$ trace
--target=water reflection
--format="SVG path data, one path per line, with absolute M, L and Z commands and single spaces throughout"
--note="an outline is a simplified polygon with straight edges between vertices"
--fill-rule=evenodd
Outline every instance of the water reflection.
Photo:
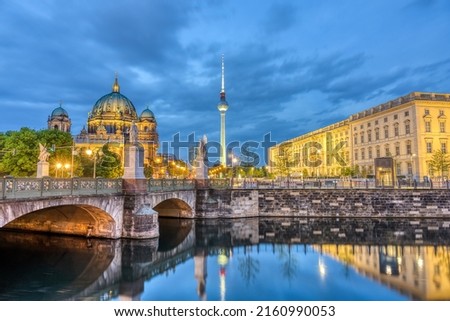
M 5 232 L 0 232 L 0 300 L 406 300 L 450 300 L 450 222 L 442 220 L 401 220 L 291 219 L 254 219 L 224 220 L 188 220 L 160 219 L 161 237 L 156 240 L 106 240 Z

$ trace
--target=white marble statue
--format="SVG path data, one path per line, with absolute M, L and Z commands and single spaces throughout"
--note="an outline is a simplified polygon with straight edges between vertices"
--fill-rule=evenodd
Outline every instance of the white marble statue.
M 39 144 L 40 152 L 39 157 L 38 157 L 40 162 L 47 162 L 48 160 L 49 155 L 50 155 L 46 147 L 40 143 Z

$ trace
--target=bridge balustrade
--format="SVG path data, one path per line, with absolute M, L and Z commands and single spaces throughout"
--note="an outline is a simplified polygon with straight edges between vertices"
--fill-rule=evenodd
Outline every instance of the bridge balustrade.
M 191 190 L 195 189 L 196 185 L 195 184 L 195 180 L 191 179 L 148 179 L 147 184 L 147 188 L 148 192 L 153 192 L 172 191 L 187 190 Z
M 28 198 L 50 196 L 73 195 L 113 194 L 120 193 L 122 192 L 122 179 L 108 179 L 101 178 L 96 179 L 88 178 L 57 179 L 51 178 L 5 178 L 0 181 L 0 190 L 3 199 Z

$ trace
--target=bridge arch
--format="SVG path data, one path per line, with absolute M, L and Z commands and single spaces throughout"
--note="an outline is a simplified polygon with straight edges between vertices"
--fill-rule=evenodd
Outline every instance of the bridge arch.
M 153 209 L 158 212 L 158 215 L 162 217 L 190 218 L 193 218 L 194 215 L 193 210 L 188 203 L 181 199 L 177 198 L 169 198 L 164 200 L 155 206 Z
M 11 202 L 4 201 L 0 203 L 0 228 L 52 233 L 86 236 L 110 238 L 120 238 L 122 234 L 123 224 L 123 198 L 119 196 L 110 196 L 98 195 L 94 197 L 81 196 L 75 197 L 53 197 L 42 199 L 34 198 L 18 200 Z
M 65 234 L 98 237 L 111 237 L 110 232 L 115 229 L 116 224 L 113 218 L 105 211 L 97 207 L 90 205 L 60 205 L 34 211 L 19 217 L 4 226 L 5 229 L 22 230 L 60 234 Z

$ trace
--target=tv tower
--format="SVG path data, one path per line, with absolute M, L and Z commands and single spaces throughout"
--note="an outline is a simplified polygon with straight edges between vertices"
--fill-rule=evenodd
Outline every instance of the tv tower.
M 222 55 L 221 78 L 221 85 L 220 100 L 217 106 L 220 113 L 221 122 L 220 135 L 220 161 L 221 165 L 226 166 L 227 164 L 226 146 L 225 123 L 225 114 L 229 106 L 226 100 L 225 95 L 225 90 L 224 67 L 224 56 Z

